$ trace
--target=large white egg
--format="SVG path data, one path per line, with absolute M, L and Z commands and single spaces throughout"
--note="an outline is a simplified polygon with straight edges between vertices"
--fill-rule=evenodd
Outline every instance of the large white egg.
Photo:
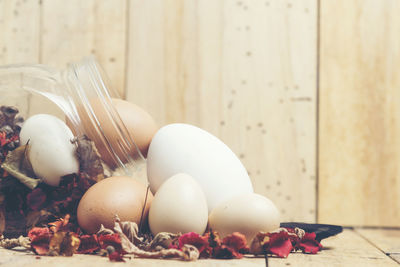
M 46 183 L 52 186 L 58 186 L 61 177 L 68 174 L 79 172 L 79 163 L 75 154 L 76 146 L 70 142 L 74 137 L 71 131 L 63 121 L 54 116 L 46 114 L 39 114 L 33 116 L 26 120 L 21 129 L 20 136 L 21 144 L 25 145 L 29 141 L 28 157 L 32 166 L 34 173 Z
M 147 160 L 147 170 L 151 191 L 155 193 L 164 181 L 175 174 L 180 173 L 186 173 L 195 178 L 202 188 L 207 199 L 209 213 L 217 205 L 223 201 L 237 195 L 254 192 L 251 181 L 245 168 L 231 149 L 216 137 L 206 131 L 192 125 L 176 123 L 167 125 L 163 127 L 157 132 L 153 138 L 149 148 Z
M 239 232 L 245 235 L 249 244 L 259 231 L 268 232 L 275 230 L 280 227 L 280 214 L 277 208 L 271 200 L 261 195 L 253 193 L 249 194 L 241 195 L 232 198 L 220 204 L 212 210 L 209 216 L 209 228 L 219 233 L 222 238 L 234 232 Z
M 160 232 L 182 233 L 195 232 L 199 234 L 203 234 L 207 226 L 208 216 L 208 209 L 205 196 L 201 188 L 196 181 L 191 176 L 181 173 L 173 176 L 163 183 L 155 195 L 150 208 L 148 218 L 151 232 L 155 235 Z

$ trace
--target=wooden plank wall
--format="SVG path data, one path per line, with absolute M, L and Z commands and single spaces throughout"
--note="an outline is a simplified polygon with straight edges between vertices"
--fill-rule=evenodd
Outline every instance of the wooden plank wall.
M 316 221 L 352 225 L 382 225 L 399 226 L 399 174 L 396 167 L 399 149 L 396 140 L 399 129 L 399 110 L 396 100 L 399 79 L 396 70 L 399 64 L 399 3 L 395 0 L 344 1 L 311 0 L 292 1 L 286 0 L 86 0 L 0 0 L 0 64 L 24 62 L 38 62 L 60 68 L 69 62 L 90 54 L 96 55 L 116 89 L 128 100 L 148 110 L 161 125 L 173 122 L 185 122 L 197 125 L 213 133 L 229 145 L 245 164 L 257 192 L 270 197 L 279 207 L 285 220 Z M 383 204 L 389 205 L 392 209 L 382 209 Z
M 321 1 L 320 90 L 320 134 L 319 217 L 320 221 L 356 225 L 400 226 L 400 88 L 400 20 L 398 15 L 400 11 L 400 2 L 395 0 L 376 1 L 372 0 L 356 1 L 342 1 Z

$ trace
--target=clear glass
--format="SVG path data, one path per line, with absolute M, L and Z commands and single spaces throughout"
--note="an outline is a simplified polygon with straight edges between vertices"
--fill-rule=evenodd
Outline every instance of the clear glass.
M 113 169 L 131 177 L 140 165 L 144 162 L 144 158 L 111 102 L 113 98 L 119 98 L 118 93 L 110 88 L 108 81 L 104 72 L 96 61 L 94 57 L 88 57 L 79 62 L 69 64 L 67 68 L 61 71 L 42 65 L 10 65 L 0 67 L 0 105 L 16 106 L 19 110 L 21 115 L 25 118 L 38 113 L 45 113 L 54 115 L 61 118 L 63 117 L 75 135 L 86 134 L 94 141 L 101 155 L 107 158 L 106 163 Z

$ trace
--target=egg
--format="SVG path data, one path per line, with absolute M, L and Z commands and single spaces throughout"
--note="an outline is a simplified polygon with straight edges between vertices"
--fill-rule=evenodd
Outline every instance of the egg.
M 130 177 L 120 176 L 118 177 L 111 177 L 103 180 L 95 184 L 84 194 L 79 203 L 77 211 L 77 217 L 79 226 L 87 233 L 94 233 L 99 230 L 101 224 L 108 228 L 113 228 L 115 215 L 118 215 L 121 221 L 127 221 L 136 222 L 139 226 L 143 208 L 145 205 L 142 221 L 146 222 L 148 211 L 154 196 L 149 191 L 146 199 L 146 193 L 147 189 L 145 185 Z
M 149 113 L 138 106 L 127 101 L 119 99 L 111 99 L 111 102 L 104 100 L 107 104 L 104 104 L 99 98 L 90 100 L 90 109 L 82 106 L 76 107 L 81 121 L 79 126 L 82 130 L 95 144 L 104 162 L 112 168 L 118 167 L 119 162 L 128 163 L 128 157 L 139 158 L 138 148 L 144 157 L 146 157 L 149 145 L 151 140 L 158 128 L 154 120 Z M 110 112 L 108 107 L 112 105 L 115 109 L 116 113 Z M 71 120 L 67 120 L 68 124 L 72 124 Z M 100 128 L 96 127 L 97 123 L 100 123 Z
M 245 235 L 248 243 L 250 243 L 255 236 L 259 231 L 268 232 L 275 230 L 280 227 L 280 215 L 278 210 L 272 201 L 262 195 L 251 193 L 234 197 L 220 204 L 212 210 L 209 216 L 209 228 L 219 233 L 222 238 L 234 232 L 239 232 Z
M 158 191 L 162 183 L 175 174 L 180 173 L 185 173 L 193 177 L 200 185 L 206 196 L 209 212 L 220 203 L 234 196 L 254 192 L 250 179 L 246 170 L 240 161 L 227 145 L 211 134 L 197 127 L 188 124 L 176 123 L 164 126 L 154 135 L 149 148 L 147 162 L 147 174 L 151 189 L 153 193 Z
M 163 183 L 155 195 L 149 213 L 149 225 L 152 233 L 155 235 L 160 232 L 182 233 L 195 232 L 199 234 L 203 234 L 206 228 L 208 219 L 208 210 L 206 198 L 201 188 L 194 178 L 184 173 L 180 173 L 171 177 Z
M 21 144 L 27 144 L 29 140 L 28 157 L 36 176 L 40 178 L 47 184 L 53 186 L 58 186 L 62 176 L 69 174 L 76 173 L 79 171 L 79 163 L 75 154 L 76 146 L 70 142 L 74 137 L 71 131 L 63 121 L 54 116 L 46 114 L 37 114 L 27 119 L 21 128 L 20 137 Z

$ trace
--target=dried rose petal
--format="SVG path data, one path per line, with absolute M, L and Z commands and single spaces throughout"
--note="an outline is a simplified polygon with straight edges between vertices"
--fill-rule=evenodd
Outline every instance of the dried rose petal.
M 119 262 L 125 262 L 125 260 L 123 258 L 123 254 L 117 251 L 115 251 L 109 254 L 108 255 L 110 261 Z
M 107 235 L 102 235 L 98 236 L 98 240 L 99 244 L 102 249 L 106 249 L 109 245 L 110 246 L 114 247 L 115 251 L 122 253 L 123 251 L 121 243 L 121 240 L 118 234 L 111 234 Z
M 215 248 L 214 249 L 214 257 L 220 259 L 240 259 L 244 256 L 233 248 L 225 245 L 221 245 Z
M 52 234 L 48 229 L 49 228 L 37 228 L 37 227 L 28 232 L 28 236 L 31 240 L 31 244 L 32 250 L 36 253 L 40 255 L 46 255 L 49 250 L 49 245 Z
M 247 241 L 244 235 L 238 232 L 234 232 L 233 234 L 229 235 L 224 238 L 222 243 L 227 246 L 232 248 L 237 251 L 241 253 L 247 253 L 249 249 L 249 248 L 247 245 Z
M 92 253 L 93 252 L 99 249 L 100 249 L 99 242 L 98 244 L 98 239 L 96 235 L 83 235 L 79 237 L 81 241 L 80 245 L 78 249 L 77 253 L 84 254 Z
M 291 241 L 289 237 L 289 233 L 284 230 L 280 230 L 282 231 L 270 233 L 268 234 L 269 238 L 269 240 L 264 246 L 264 247 L 268 253 L 271 253 L 279 257 L 285 258 L 289 255 L 293 248 L 292 242 Z
M 179 244 L 178 248 L 181 249 L 186 244 L 192 245 L 196 247 L 198 250 L 200 254 L 209 247 L 208 241 L 198 234 L 194 232 L 189 232 L 180 236 L 178 240 Z
M 304 253 L 316 254 L 316 253 L 322 249 L 322 245 L 317 241 L 315 240 L 316 236 L 316 234 L 314 233 L 305 233 L 304 237 L 300 240 L 300 242 L 297 247 Z
M 30 208 L 35 211 L 40 209 L 45 202 L 46 200 L 46 195 L 41 188 L 37 188 L 33 190 L 27 195 L 27 204 L 29 207 Z
M 50 234 L 49 228 L 33 227 L 35 228 L 33 228 L 28 232 L 28 236 L 31 240 L 38 236 L 47 235 L 45 234 Z

